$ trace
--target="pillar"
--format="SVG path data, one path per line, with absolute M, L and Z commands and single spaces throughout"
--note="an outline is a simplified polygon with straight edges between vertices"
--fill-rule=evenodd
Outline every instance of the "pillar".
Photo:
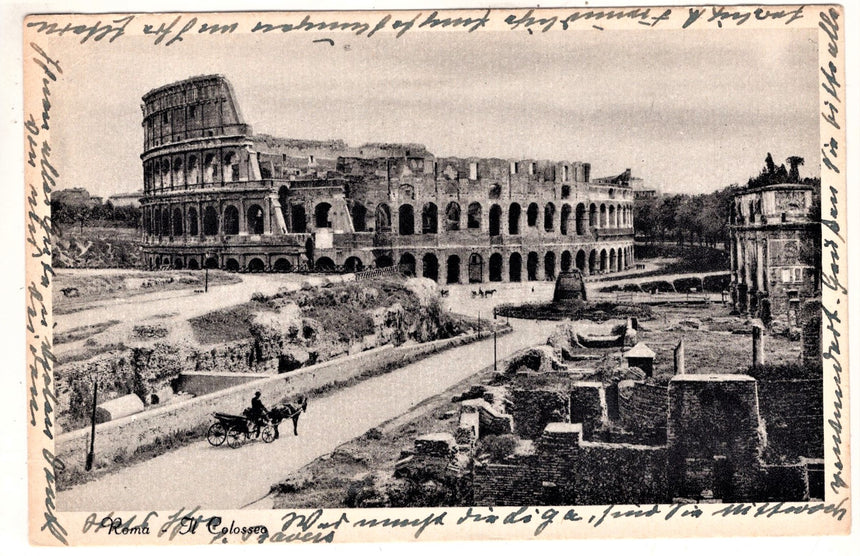
M 684 340 L 682 337 L 674 350 L 674 375 L 681 375 L 685 374 L 685 345 Z
M 753 363 L 753 367 L 758 367 L 764 364 L 764 346 L 763 327 L 757 324 L 754 324 L 752 330 Z

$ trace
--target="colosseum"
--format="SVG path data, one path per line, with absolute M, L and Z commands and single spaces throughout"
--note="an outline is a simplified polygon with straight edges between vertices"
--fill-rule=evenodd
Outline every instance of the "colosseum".
M 590 180 L 590 163 L 486 158 L 439 158 L 419 144 L 367 144 L 352 148 L 340 140 L 322 141 L 287 139 L 255 134 L 245 122 L 231 84 L 221 74 L 195 77 L 154 89 L 143 96 L 144 151 L 141 155 L 144 175 L 143 220 L 145 259 L 150 268 L 209 268 L 253 272 L 355 272 L 398 265 L 402 271 L 450 284 L 554 279 L 557 273 L 575 267 L 587 274 L 609 273 L 627 269 L 633 262 L 633 193 L 624 173 L 613 179 Z

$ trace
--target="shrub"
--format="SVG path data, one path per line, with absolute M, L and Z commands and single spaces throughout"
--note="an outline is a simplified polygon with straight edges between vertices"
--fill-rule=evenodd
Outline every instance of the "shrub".
M 478 443 L 478 457 L 484 456 L 493 462 L 500 462 L 514 453 L 518 442 L 516 436 L 509 434 L 502 435 L 488 435 L 481 438 Z

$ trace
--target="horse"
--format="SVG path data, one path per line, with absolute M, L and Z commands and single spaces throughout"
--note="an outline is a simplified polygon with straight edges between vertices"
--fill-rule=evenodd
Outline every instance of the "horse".
M 487 290 L 484 292 L 485 296 L 489 297 L 493 297 L 494 293 L 498 290 L 494 289 L 490 289 L 492 290 Z
M 288 403 L 283 403 L 273 406 L 269 412 L 269 417 L 275 430 L 275 439 L 279 437 L 278 425 L 284 420 L 289 419 L 293 420 L 294 435 L 298 437 L 297 426 L 298 421 L 301 413 L 306 411 L 308 400 L 308 396 L 299 396 L 295 405 Z

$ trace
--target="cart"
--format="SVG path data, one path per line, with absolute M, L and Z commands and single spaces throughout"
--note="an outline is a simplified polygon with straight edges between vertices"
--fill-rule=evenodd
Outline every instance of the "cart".
M 212 414 L 216 421 L 208 428 L 207 439 L 212 446 L 221 446 L 225 441 L 230 448 L 237 448 L 247 441 L 258 436 L 267 444 L 275 440 L 275 428 L 267 418 L 260 429 L 256 422 L 246 416 L 242 416 L 216 412 Z

